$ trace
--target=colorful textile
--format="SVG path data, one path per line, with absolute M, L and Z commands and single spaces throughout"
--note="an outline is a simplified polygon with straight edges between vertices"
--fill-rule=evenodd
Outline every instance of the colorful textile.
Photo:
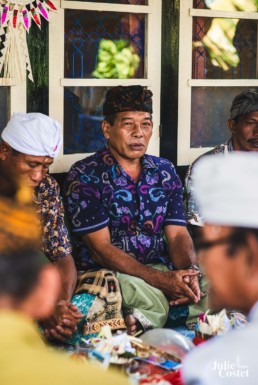
M 193 169 L 199 160 L 207 156 L 211 155 L 220 154 L 224 155 L 229 152 L 233 151 L 232 137 L 224 144 L 222 144 L 207 152 L 195 160 L 189 167 L 186 176 L 185 181 L 185 185 L 184 202 L 187 220 L 188 224 L 199 226 L 202 226 L 203 222 L 202 218 L 199 212 L 198 206 L 192 191 L 192 177 Z
M 131 111 L 139 111 L 148 112 L 152 114 L 152 92 L 139 85 L 134 86 L 120 86 L 114 87 L 109 90 L 106 95 L 106 99 L 103 106 L 103 112 L 104 116 L 112 115 L 120 112 Z
M 117 162 L 108 149 L 108 147 L 99 152 L 74 164 L 68 175 L 65 187 L 67 199 L 68 212 L 74 237 L 74 245 L 73 254 L 75 258 L 78 270 L 86 270 L 100 267 L 91 258 L 84 243 L 80 238 L 81 235 L 99 230 L 108 226 L 110 231 L 112 244 L 135 258 L 141 263 L 145 264 L 152 263 L 163 263 L 169 267 L 170 259 L 168 255 L 167 245 L 164 235 L 164 225 L 178 225 L 185 226 L 186 224 L 182 202 L 182 185 L 173 165 L 168 160 L 145 154 L 142 159 L 142 171 L 138 183 L 130 177 Z
M 20 113 L 14 113 L 4 129 L 2 133 L 2 139 L 14 149 L 24 154 L 36 156 L 48 156 L 54 158 L 58 155 L 62 142 L 61 129 L 60 123 L 46 115 L 39 113 Z
M 37 206 L 37 213 L 43 229 L 42 240 L 43 245 L 42 250 L 50 260 L 54 262 L 72 253 L 72 249 L 67 228 L 64 221 L 64 212 L 63 203 L 60 196 L 60 190 L 58 185 L 54 178 L 47 174 L 46 176 L 35 189 L 34 200 Z
M 79 275 L 77 286 L 75 290 L 75 294 L 86 293 L 96 296 L 94 301 L 87 314 L 84 325 L 84 335 L 89 335 L 94 333 L 98 333 L 103 326 L 108 325 L 110 326 L 111 330 L 125 329 L 126 328 L 121 310 L 122 303 L 122 299 L 118 280 L 112 272 L 108 270 L 102 269 L 97 271 L 89 271 Z
M 83 337 L 87 338 L 92 337 L 97 335 L 97 333 L 92 335 L 85 334 L 84 329 L 85 327 L 86 317 L 93 303 L 94 303 L 95 297 L 94 295 L 86 293 L 80 293 L 82 294 L 77 294 L 73 295 L 71 302 L 72 304 L 76 306 L 79 312 L 80 313 L 84 315 L 85 317 L 81 319 L 81 320 L 77 326 L 77 332 L 70 338 L 65 341 L 65 343 L 74 346 L 81 343 L 81 338 Z

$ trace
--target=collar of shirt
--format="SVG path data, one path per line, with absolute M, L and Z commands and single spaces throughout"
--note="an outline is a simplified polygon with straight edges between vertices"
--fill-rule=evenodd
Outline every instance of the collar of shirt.
M 145 154 L 141 159 L 142 164 L 142 168 L 145 170 L 149 169 L 154 170 L 155 170 L 158 168 L 153 159 L 151 155 Z M 112 163 L 119 168 L 122 173 L 125 173 L 123 169 L 119 163 L 117 161 L 113 155 L 110 151 L 107 145 L 104 149 L 99 152 L 99 156 L 102 158 L 107 157 L 107 156 L 112 159 L 113 162 Z M 107 165 L 110 166 L 110 164 Z
M 225 145 L 227 145 L 228 152 L 229 152 L 233 151 L 233 147 L 232 136 L 226 143 Z

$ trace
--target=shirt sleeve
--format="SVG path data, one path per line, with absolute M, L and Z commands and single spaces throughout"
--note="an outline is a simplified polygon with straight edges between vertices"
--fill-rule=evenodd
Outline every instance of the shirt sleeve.
M 37 198 L 37 202 L 40 207 L 40 216 L 43 232 L 43 238 L 42 247 L 43 251 L 50 260 L 54 262 L 63 258 L 72 253 L 72 249 L 68 232 L 64 218 L 64 208 L 60 193 L 59 187 L 56 181 L 51 177 L 46 178 L 46 183 L 41 183 Z
M 102 197 L 103 192 L 100 192 L 100 187 L 101 180 L 96 171 L 96 167 L 89 166 L 81 168 L 78 166 L 72 168 L 67 177 L 65 187 L 68 215 L 71 225 L 72 231 L 74 234 L 81 235 L 97 231 L 109 225 L 109 218 L 107 210 L 103 204 Z
M 199 212 L 197 204 L 193 193 L 192 184 L 192 176 L 193 168 L 194 167 L 190 166 L 186 175 L 185 182 L 185 206 L 186 216 L 188 224 L 199 226 L 203 226 L 203 220 Z
M 183 192 L 182 185 L 181 181 L 179 177 L 176 173 L 174 166 L 170 163 L 166 173 L 169 175 L 169 180 L 167 176 L 167 183 L 169 183 L 170 189 L 169 200 L 166 215 L 164 222 L 164 225 L 173 225 L 186 226 L 186 222 L 184 210 L 183 205 Z

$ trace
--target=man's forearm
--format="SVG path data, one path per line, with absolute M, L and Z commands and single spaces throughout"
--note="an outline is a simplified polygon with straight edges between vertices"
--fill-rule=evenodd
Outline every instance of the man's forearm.
M 90 251 L 93 258 L 97 263 L 106 268 L 114 271 L 130 275 L 143 279 L 147 283 L 154 287 L 161 288 L 161 284 L 162 280 L 161 276 L 161 272 L 152 268 L 148 266 L 143 265 L 130 255 L 121 250 L 114 246 L 108 241 L 103 240 L 103 241 L 94 242 L 91 236 L 83 236 L 82 238 L 87 245 Z
M 192 240 L 188 231 L 186 227 L 176 226 L 165 226 L 165 233 L 167 238 L 169 254 L 176 269 L 187 269 L 192 265 L 190 264 L 196 263 L 196 257 Z
M 62 300 L 71 301 L 75 288 L 77 281 L 77 273 L 75 265 L 74 260 L 71 254 L 70 254 L 58 261 L 54 262 L 60 273 L 62 286 L 62 292 L 61 290 L 60 300 Z

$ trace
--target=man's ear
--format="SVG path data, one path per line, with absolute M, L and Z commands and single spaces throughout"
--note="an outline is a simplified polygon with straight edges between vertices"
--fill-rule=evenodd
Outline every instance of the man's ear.
M 228 119 L 227 123 L 228 127 L 232 134 L 234 134 L 236 130 L 236 124 L 235 120 L 231 119 Z
M 48 265 L 43 267 L 39 275 L 37 284 L 30 295 L 25 301 L 23 308 L 26 313 L 30 315 L 33 319 L 38 320 L 46 318 L 52 314 L 59 297 L 61 289 L 61 281 L 59 273 L 56 267 L 52 265 Z
M 0 145 L 0 160 L 4 161 L 7 160 L 7 159 L 10 155 L 12 151 L 11 147 L 6 143 L 5 142 L 1 142 Z
M 111 126 L 109 122 L 105 120 L 103 120 L 102 125 L 102 130 L 104 135 L 107 140 L 108 140 L 110 136 L 109 134 L 110 128 Z

